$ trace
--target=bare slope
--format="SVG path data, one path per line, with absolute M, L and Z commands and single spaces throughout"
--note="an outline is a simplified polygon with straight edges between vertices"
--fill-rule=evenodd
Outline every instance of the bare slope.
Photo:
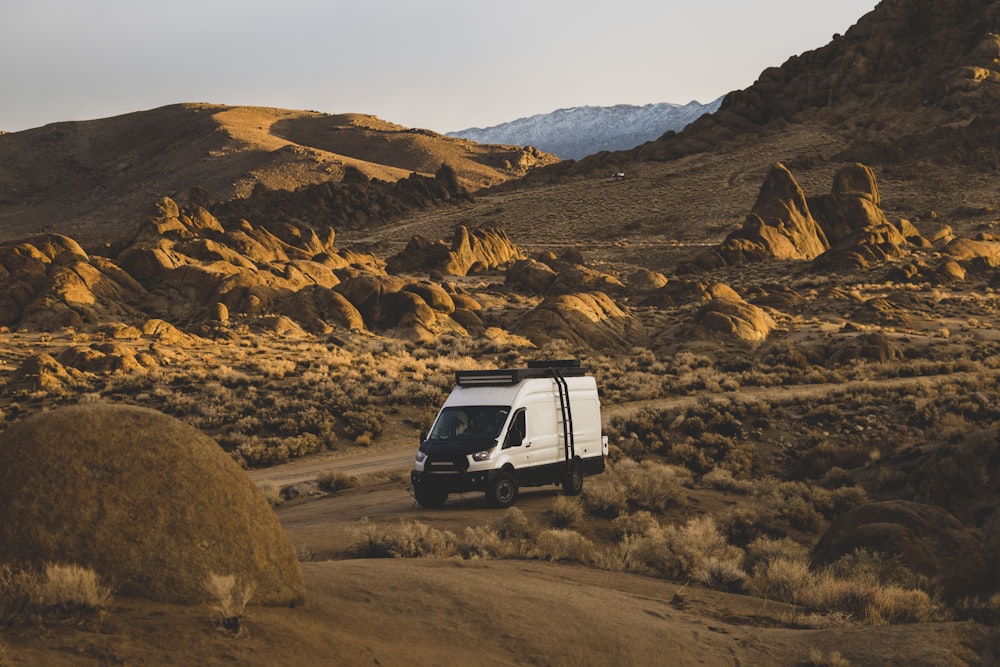
M 315 112 L 256 107 L 232 107 L 203 104 L 181 104 L 99 120 L 57 123 L 26 131 L 0 135 L 0 227 L 5 240 L 44 230 L 68 234 L 87 244 L 111 239 L 135 224 L 136 214 L 162 195 L 185 196 L 191 187 L 202 187 L 218 200 L 248 196 L 258 183 L 273 189 L 292 189 L 306 184 L 341 180 L 347 168 L 354 167 L 369 177 L 392 182 L 415 173 L 433 175 L 444 162 L 452 166 L 461 183 L 472 190 L 518 177 L 536 165 L 553 163 L 557 158 L 530 149 L 479 145 L 423 130 L 409 129 L 368 116 L 353 114 L 334 116 Z

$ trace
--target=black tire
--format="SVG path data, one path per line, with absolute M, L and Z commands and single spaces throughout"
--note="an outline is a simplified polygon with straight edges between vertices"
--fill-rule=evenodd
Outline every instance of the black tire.
M 569 468 L 562 483 L 564 495 L 571 496 L 576 496 L 581 494 L 583 488 L 584 478 L 582 467 L 579 461 L 575 460 L 569 464 Z
M 512 506 L 517 499 L 519 490 L 516 478 L 510 473 L 502 470 L 489 485 L 486 494 L 489 502 L 493 507 L 506 508 Z
M 448 493 L 438 488 L 431 486 L 417 486 L 414 490 L 414 494 L 417 501 L 422 507 L 430 509 L 435 509 L 443 506 L 447 499 Z

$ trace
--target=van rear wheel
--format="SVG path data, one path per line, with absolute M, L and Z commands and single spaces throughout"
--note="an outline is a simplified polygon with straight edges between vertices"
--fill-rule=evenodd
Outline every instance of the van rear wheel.
M 486 492 L 487 498 L 490 504 L 496 507 L 504 508 L 512 506 L 516 500 L 518 495 L 518 484 L 516 478 L 511 474 L 507 472 L 500 472 L 496 477 L 489 485 Z
M 572 496 L 580 495 L 583 488 L 583 481 L 584 477 L 582 467 L 579 461 L 574 460 L 570 464 L 563 482 L 563 495 Z

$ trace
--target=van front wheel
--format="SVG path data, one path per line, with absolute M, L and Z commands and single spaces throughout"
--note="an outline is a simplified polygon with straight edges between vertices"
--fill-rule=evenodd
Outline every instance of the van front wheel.
M 487 498 L 490 504 L 496 507 L 504 508 L 512 506 L 516 500 L 518 495 L 518 484 L 516 478 L 511 474 L 507 472 L 500 472 L 490 484 L 487 490 Z
M 574 496 L 578 495 L 582 492 L 584 477 L 582 467 L 579 461 L 574 460 L 569 464 L 567 472 L 563 482 L 563 494 L 569 496 Z

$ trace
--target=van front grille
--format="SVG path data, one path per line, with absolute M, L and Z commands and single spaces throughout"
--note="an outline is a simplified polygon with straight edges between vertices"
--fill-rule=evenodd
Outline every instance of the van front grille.
M 424 470 L 437 473 L 458 472 L 463 472 L 467 470 L 469 465 L 467 457 L 463 456 L 456 456 L 454 457 L 429 457 Z

